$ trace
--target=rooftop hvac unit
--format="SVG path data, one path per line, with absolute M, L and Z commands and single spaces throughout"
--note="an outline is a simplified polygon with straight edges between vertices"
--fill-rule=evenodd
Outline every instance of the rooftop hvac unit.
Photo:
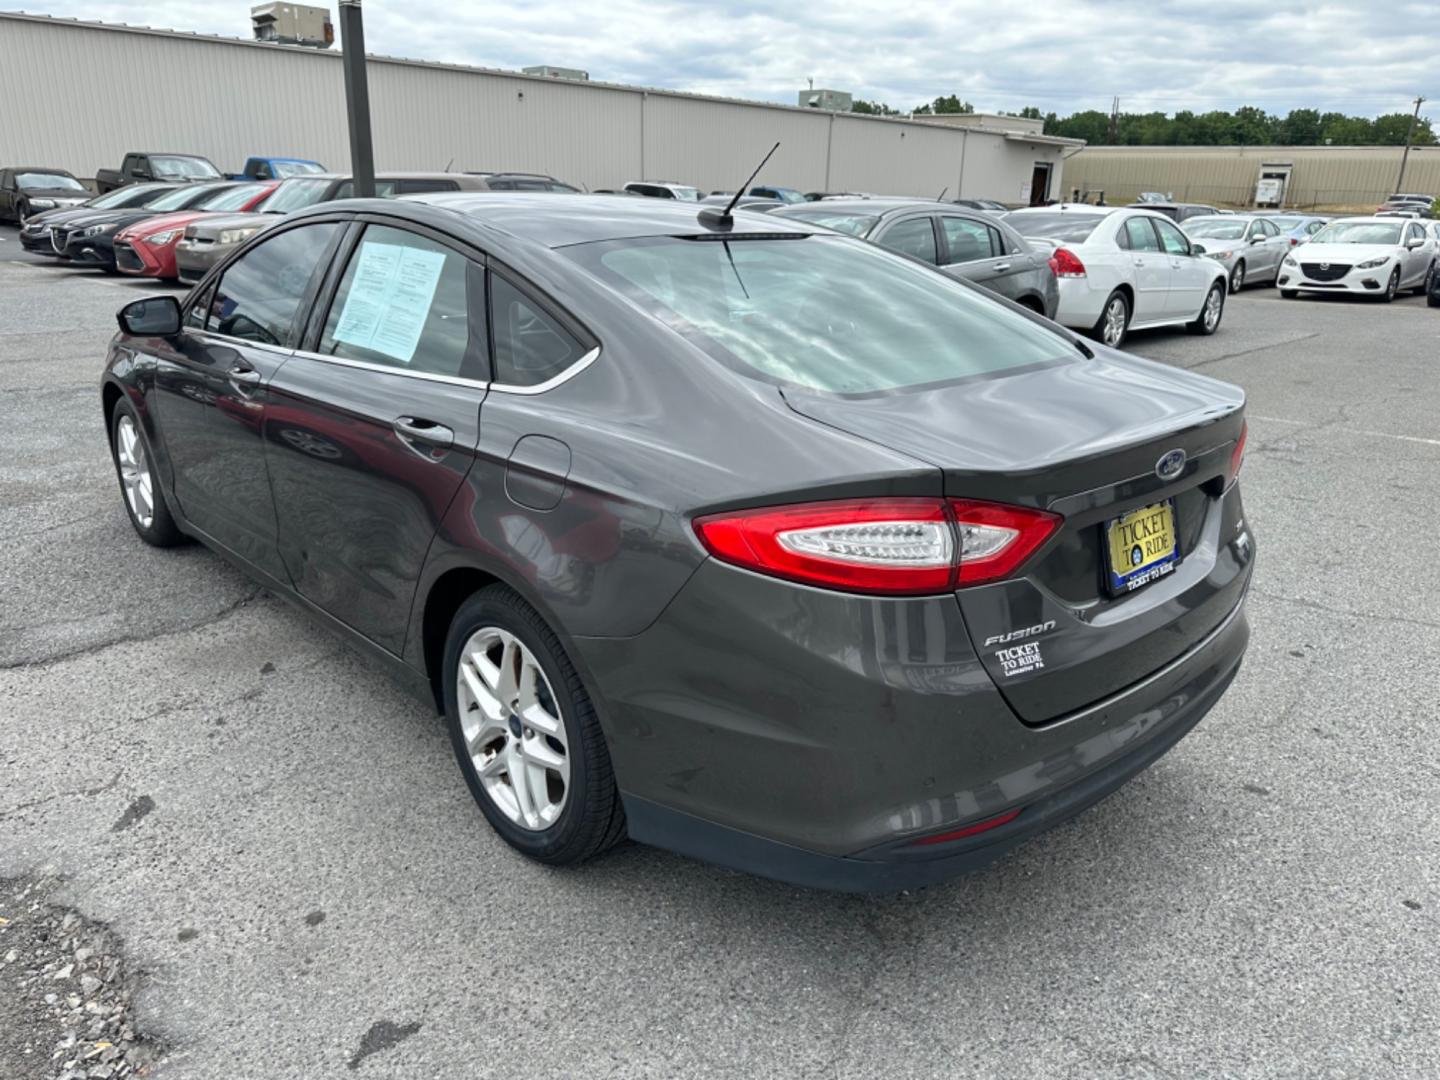
M 286 3 L 270 3 L 252 7 L 251 14 L 254 38 L 258 41 L 321 48 L 332 46 L 336 37 L 328 8 Z

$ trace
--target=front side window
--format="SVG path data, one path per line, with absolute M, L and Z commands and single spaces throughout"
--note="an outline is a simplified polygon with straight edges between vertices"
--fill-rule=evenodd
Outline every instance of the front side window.
M 739 240 L 696 240 L 661 237 L 572 245 L 560 251 L 712 358 L 748 376 L 817 391 L 850 394 L 902 389 L 1012 371 L 1039 363 L 1062 362 L 1080 358 L 1066 340 L 965 285 L 878 247 L 820 233 L 790 238 Z
M 329 311 L 318 349 L 320 353 L 410 371 L 449 376 L 480 377 L 483 373 L 466 369 L 470 342 L 469 259 L 423 236 L 386 226 L 370 225 L 351 257 Z
M 1003 252 L 1003 248 L 996 250 L 993 243 L 992 230 L 982 223 L 963 218 L 947 216 L 940 218 L 945 237 L 948 257 L 947 262 L 951 264 L 963 263 L 986 259 Z
M 500 275 L 492 274 L 490 280 L 491 318 L 494 342 L 494 379 L 497 384 L 524 387 L 536 386 L 558 376 L 581 359 L 588 350 L 587 346 L 531 298 Z
M 1126 246 L 1131 250 L 1157 252 L 1161 249 L 1152 224 L 1152 219 L 1139 217 L 1128 219 L 1125 223 L 1124 231 L 1127 242 Z
M 927 216 L 900 221 L 886 230 L 877 242 L 886 247 L 929 263 L 933 265 L 939 262 L 931 219 Z
M 238 258 L 224 273 L 215 292 L 205 327 L 211 332 L 260 344 L 286 348 L 295 347 L 294 320 L 314 274 L 341 227 L 338 223 L 325 222 L 296 228 L 267 238 Z
M 1177 226 L 1166 220 L 1157 220 L 1153 223 L 1159 233 L 1164 250 L 1170 255 L 1190 255 L 1190 246 L 1184 234 Z

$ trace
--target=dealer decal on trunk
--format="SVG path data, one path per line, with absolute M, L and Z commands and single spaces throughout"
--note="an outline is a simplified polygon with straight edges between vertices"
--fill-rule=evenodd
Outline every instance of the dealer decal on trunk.
M 1045 666 L 1038 642 L 1025 642 L 1024 639 L 1038 636 L 1055 629 L 1056 623 L 1053 619 L 1043 623 L 1019 629 L 1000 635 L 993 635 L 985 640 L 985 646 L 1015 642 L 1024 642 L 996 651 L 994 655 L 1006 678 L 1041 669 Z

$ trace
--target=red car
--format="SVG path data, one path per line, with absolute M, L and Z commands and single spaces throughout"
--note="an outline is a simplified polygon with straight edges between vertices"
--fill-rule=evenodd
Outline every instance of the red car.
M 208 200 L 193 208 L 149 218 L 124 229 L 116 236 L 114 244 L 117 268 L 125 274 L 166 279 L 178 278 L 174 248 L 183 235 L 186 225 L 209 213 L 226 212 L 230 213 L 251 211 L 278 186 L 278 181 L 239 183 L 219 191 Z

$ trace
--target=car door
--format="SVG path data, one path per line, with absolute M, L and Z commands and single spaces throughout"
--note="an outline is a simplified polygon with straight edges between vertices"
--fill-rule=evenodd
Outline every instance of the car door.
M 1273 278 L 1278 274 L 1280 263 L 1290 246 L 1287 238 L 1273 222 L 1263 219 L 1258 219 L 1251 225 L 1257 232 L 1257 242 L 1252 242 L 1252 250 L 1258 253 L 1259 258 L 1257 264 L 1261 272 L 1252 277 Z
M 1012 299 L 1019 293 L 1015 286 L 1013 261 L 1004 258 L 1003 241 L 993 229 L 983 222 L 954 214 L 939 215 L 941 248 L 938 256 L 942 270 L 950 276 L 965 278 Z
M 1402 286 L 1413 286 L 1423 282 L 1432 257 L 1431 246 L 1428 241 L 1425 227 L 1417 222 L 1410 222 L 1405 229 L 1405 269 L 1402 279 Z
M 270 233 L 228 265 L 217 280 L 193 300 L 174 346 L 157 356 L 156 398 L 176 499 L 189 523 L 276 579 L 287 580 L 278 552 L 276 518 L 261 436 L 264 411 L 270 399 L 268 385 L 299 341 L 305 311 L 342 230 L 339 222 L 320 222 Z
M 940 259 L 934 216 L 929 214 L 919 214 L 900 217 L 883 223 L 869 238 L 875 242 L 892 250 L 917 258 L 934 266 L 939 265 Z
M 0 218 L 18 220 L 16 183 L 13 169 L 0 170 Z
M 432 538 L 473 461 L 486 385 L 488 356 L 483 255 L 411 222 L 365 214 L 352 226 L 311 317 L 302 346 L 272 381 L 263 437 L 277 511 L 280 555 L 300 595 L 386 650 L 400 654 L 415 586 Z
M 1166 300 L 1166 313 L 1171 318 L 1193 319 L 1198 315 L 1214 279 L 1215 261 L 1193 253 L 1189 239 L 1178 227 L 1166 220 L 1157 219 L 1153 221 L 1160 238 L 1164 254 L 1169 263 L 1170 275 L 1169 291 Z
M 1171 276 L 1170 260 L 1161 249 L 1160 240 L 1155 228 L 1161 221 L 1146 214 L 1127 217 L 1119 231 L 1131 263 L 1129 277 L 1132 284 L 1135 298 L 1131 324 L 1142 324 L 1165 319 Z

